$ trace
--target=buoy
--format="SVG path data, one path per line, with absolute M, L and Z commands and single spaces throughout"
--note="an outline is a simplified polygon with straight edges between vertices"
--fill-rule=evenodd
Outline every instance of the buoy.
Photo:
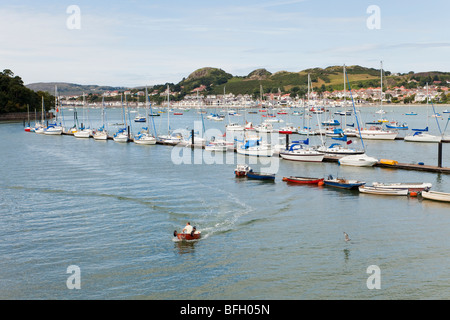
M 409 196 L 413 197 L 417 197 L 417 192 L 409 192 Z
M 324 182 L 323 181 L 319 181 L 318 184 L 318 186 L 323 186 L 324 184 Z

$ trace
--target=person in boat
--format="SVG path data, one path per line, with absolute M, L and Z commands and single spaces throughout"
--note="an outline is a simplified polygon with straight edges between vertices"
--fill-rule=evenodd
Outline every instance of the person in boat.
M 194 229 L 190 224 L 190 222 L 187 222 L 186 226 L 182 231 L 182 233 L 191 234 L 194 230 Z

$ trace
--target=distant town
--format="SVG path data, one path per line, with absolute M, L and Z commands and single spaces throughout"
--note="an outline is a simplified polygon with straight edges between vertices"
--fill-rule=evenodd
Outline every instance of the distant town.
M 305 105 L 308 100 L 307 95 L 300 97 L 298 95 L 294 96 L 290 93 L 263 93 L 258 99 L 254 95 L 246 94 L 240 94 L 236 95 L 232 93 L 219 95 L 213 94 L 204 94 L 206 86 L 201 86 L 192 90 L 191 94 L 184 96 L 182 100 L 176 101 L 170 101 L 170 106 L 175 108 L 198 107 L 238 106 L 249 107 L 260 105 L 270 107 L 283 106 L 292 107 Z M 449 88 L 438 83 L 434 83 L 428 86 L 407 89 L 403 86 L 386 89 L 382 94 L 382 104 L 423 104 L 427 102 L 427 94 L 431 102 L 437 103 L 444 103 L 450 100 Z M 102 94 L 88 94 L 91 98 L 89 104 L 100 105 L 103 97 L 105 100 L 105 106 L 113 106 L 117 107 L 124 103 L 129 103 L 136 106 L 145 106 L 145 90 L 127 90 L 125 91 L 115 90 L 105 92 Z M 345 99 L 351 101 L 350 91 L 339 90 L 319 92 L 315 91 L 310 92 L 309 97 L 310 103 L 329 105 L 341 105 Z M 374 88 L 370 87 L 353 90 L 351 92 L 354 102 L 360 105 L 371 105 L 375 103 L 379 104 L 381 92 L 380 87 Z M 68 106 L 82 105 L 83 95 L 60 96 L 63 105 Z M 163 106 L 167 106 L 168 89 L 162 92 L 155 90 L 149 92 L 150 101 L 155 95 L 165 99 L 158 105 Z M 170 97 L 176 97 L 179 92 L 170 92 Z M 92 100 L 92 95 L 98 98 Z M 122 102 L 120 98 L 122 95 Z

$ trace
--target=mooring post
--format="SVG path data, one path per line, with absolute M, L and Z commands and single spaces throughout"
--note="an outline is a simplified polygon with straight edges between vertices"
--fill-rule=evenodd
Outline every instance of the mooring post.
M 286 134 L 286 152 L 289 148 L 289 142 L 290 144 L 289 139 L 289 134 Z
M 441 168 L 442 168 L 442 142 L 439 142 L 438 145 L 438 167 Z
M 191 147 L 193 150 L 194 146 L 194 129 L 192 129 L 191 132 Z
M 127 130 L 128 140 L 130 139 L 130 126 L 127 126 Z

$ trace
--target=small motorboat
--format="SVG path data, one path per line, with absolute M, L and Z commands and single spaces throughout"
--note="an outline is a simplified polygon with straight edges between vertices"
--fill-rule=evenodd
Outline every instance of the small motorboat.
M 365 185 L 367 183 L 366 182 L 355 180 L 351 180 L 340 178 L 334 178 L 330 175 L 327 179 L 324 179 L 324 183 L 327 187 L 328 186 L 345 189 L 357 189 L 361 186 Z
M 247 178 L 261 180 L 275 181 L 275 174 L 271 174 L 258 172 L 253 172 L 253 170 L 250 170 L 247 174 Z
M 146 122 L 146 117 L 144 116 L 136 116 L 134 120 L 136 122 Z
M 324 179 L 325 178 L 319 178 L 301 177 L 297 177 L 292 176 L 288 177 L 283 177 L 283 181 L 292 183 L 301 184 L 318 184 L 323 183 Z
M 249 166 L 244 164 L 245 165 L 237 165 L 236 169 L 234 170 L 236 177 L 243 177 L 247 176 L 248 172 L 252 171 L 252 170 Z
M 196 230 L 195 226 L 193 230 L 191 233 L 178 233 L 175 229 L 174 233 L 174 237 L 176 237 L 180 240 L 197 240 L 201 238 L 201 231 L 196 231 Z
M 353 154 L 343 157 L 338 160 L 339 165 L 350 166 L 367 167 L 371 167 L 375 165 L 378 161 L 378 159 L 371 157 L 367 156 L 364 152 L 364 154 Z
M 380 195 L 403 196 L 407 196 L 409 192 L 408 189 L 400 188 L 384 188 L 372 186 L 361 186 L 358 188 L 361 193 L 373 194 Z
M 407 123 L 404 123 L 400 124 L 399 122 L 395 121 L 388 124 L 386 124 L 386 127 L 390 129 L 407 130 L 409 128 Z

